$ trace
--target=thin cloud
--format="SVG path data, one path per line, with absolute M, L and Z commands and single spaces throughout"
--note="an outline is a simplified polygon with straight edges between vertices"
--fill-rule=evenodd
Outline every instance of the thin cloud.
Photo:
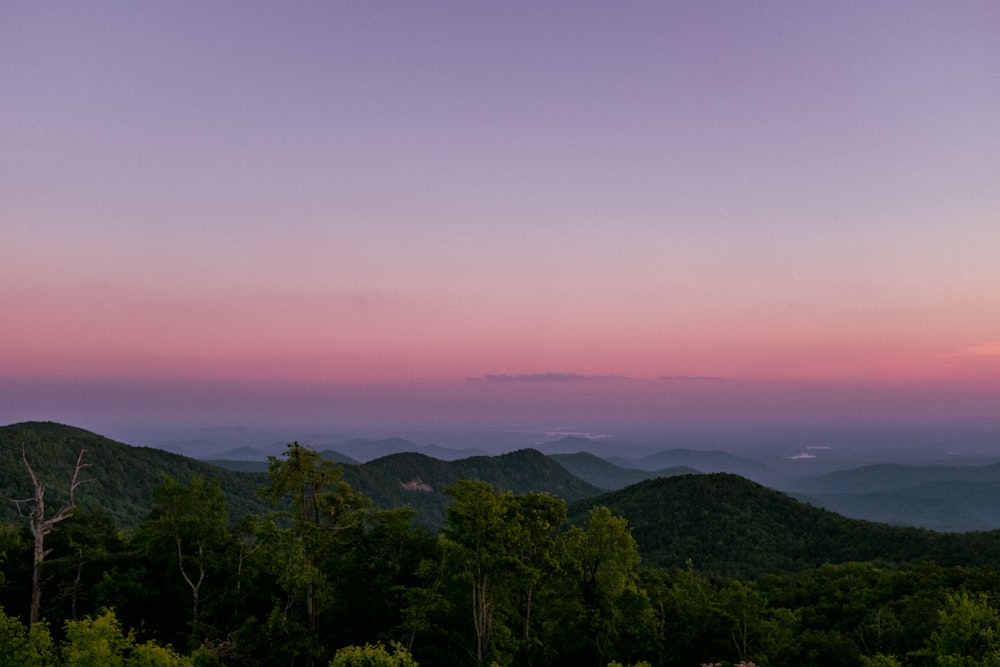
M 605 381 L 612 380 L 628 380 L 633 379 L 626 376 L 614 375 L 594 375 L 556 372 L 547 372 L 545 373 L 519 374 L 488 374 L 480 377 L 468 378 L 472 381 L 483 380 L 491 382 L 522 382 L 526 383 L 549 382 Z
M 656 380 L 665 381 L 716 381 L 724 379 L 720 376 L 700 376 L 678 375 L 666 375 L 664 376 L 658 376 Z

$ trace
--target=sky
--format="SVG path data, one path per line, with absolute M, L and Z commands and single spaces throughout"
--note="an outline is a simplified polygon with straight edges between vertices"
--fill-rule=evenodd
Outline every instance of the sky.
M 994 2 L 302 2 L 14 2 L 0 6 L 0 424 L 40 418 L 98 426 L 130 421 L 338 421 L 363 416 L 374 422 L 474 420 L 501 422 L 671 421 L 1000 419 L 1000 5 Z

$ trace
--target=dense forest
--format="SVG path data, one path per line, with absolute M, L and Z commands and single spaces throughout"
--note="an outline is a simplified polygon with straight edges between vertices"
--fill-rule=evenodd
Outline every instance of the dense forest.
M 0 665 L 220 665 L 246 667 L 311 665 L 532 666 L 715 665 L 891 667 L 895 665 L 1000 666 L 1000 539 L 996 533 L 944 534 L 844 519 L 731 474 L 684 475 L 650 479 L 603 496 L 536 453 L 517 453 L 499 461 L 473 460 L 456 469 L 398 455 L 378 464 L 393 475 L 339 464 L 296 442 L 269 461 L 267 473 L 238 473 L 162 452 L 122 445 L 81 430 L 49 423 L 0 427 L 0 481 L 9 497 L 0 534 Z M 556 489 L 547 492 L 529 474 L 536 466 Z M 424 515 L 405 500 L 428 502 Z

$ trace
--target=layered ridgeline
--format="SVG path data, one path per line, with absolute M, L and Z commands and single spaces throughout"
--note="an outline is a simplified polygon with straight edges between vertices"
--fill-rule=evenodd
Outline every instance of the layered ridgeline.
M 687 466 L 677 466 L 651 470 L 621 467 L 588 452 L 579 452 L 572 454 L 554 454 L 549 456 L 576 476 L 604 490 L 617 490 L 650 479 L 661 477 L 669 477 L 684 474 L 694 474 L 703 471 Z
M 556 462 L 562 460 L 594 481 L 617 486 L 629 475 L 648 475 L 649 471 L 623 471 L 595 457 L 546 456 L 532 449 L 493 457 L 479 456 L 447 462 L 416 453 L 393 454 L 361 464 L 344 466 L 344 479 L 381 509 L 408 505 L 418 509 L 418 524 L 434 529 L 441 525 L 450 498 L 444 491 L 461 478 L 489 481 L 495 488 L 520 494 L 530 491 L 549 492 L 571 503 L 571 515 L 578 519 L 599 504 L 627 518 L 646 565 L 683 568 L 689 560 L 700 569 L 745 579 L 763 574 L 802 571 L 822 564 L 854 561 L 909 562 L 932 560 L 944 565 L 975 565 L 1000 562 L 1000 531 L 953 534 L 845 518 L 732 474 L 675 474 L 688 471 L 671 468 L 656 472 L 663 475 L 605 493 Z M 153 489 L 167 476 L 183 482 L 195 474 L 219 480 L 233 521 L 248 513 L 266 513 L 273 508 L 258 496 L 258 489 L 267 483 L 266 473 L 234 471 L 157 449 L 122 444 L 78 428 L 49 423 L 25 423 L 0 428 L 0 495 L 0 520 L 13 524 L 24 523 L 13 500 L 31 497 L 31 482 L 22 459 L 22 451 L 46 488 L 46 504 L 55 510 L 64 500 L 79 449 L 85 449 L 83 483 L 76 496 L 80 507 L 105 512 L 121 529 L 135 527 L 150 514 Z
M 267 484 L 266 465 L 245 466 L 246 462 L 218 462 L 227 468 L 153 448 L 130 446 L 75 427 L 46 422 L 32 422 L 0 427 L 0 493 L 11 502 L 0 503 L 0 519 L 12 524 L 22 520 L 13 500 L 29 498 L 32 494 L 31 480 L 22 458 L 22 452 L 46 489 L 46 504 L 53 509 L 65 502 L 74 465 L 81 449 L 85 450 L 81 479 L 85 480 L 75 496 L 81 510 L 98 510 L 106 514 L 121 528 L 133 528 L 149 515 L 152 504 L 152 491 L 167 476 L 184 483 L 194 474 L 219 480 L 232 518 L 273 509 L 257 492 Z M 601 490 L 583 481 L 535 450 L 523 450 L 495 457 L 479 456 L 453 461 L 443 461 L 415 453 L 391 454 L 364 464 L 344 465 L 344 480 L 373 501 L 376 507 L 389 508 L 409 505 L 418 510 L 418 524 L 435 529 L 444 521 L 444 509 L 450 499 L 444 491 L 460 479 L 478 479 L 490 482 L 496 489 L 520 494 L 531 491 L 549 492 L 570 502 L 598 494 Z M 339 454 L 327 451 L 323 456 L 337 462 Z
M 957 531 L 990 530 L 1000 528 L 1000 463 L 988 463 L 981 465 L 907 465 L 895 463 L 883 463 L 844 470 L 790 482 L 786 489 L 798 499 L 853 517 L 905 525 L 918 525 L 938 530 Z
M 579 501 L 599 494 L 602 490 L 578 478 L 550 458 L 533 449 L 525 449 L 497 456 L 476 456 L 455 461 L 443 461 L 418 453 L 403 453 L 388 455 L 359 466 L 345 466 L 344 478 L 356 489 L 372 499 L 377 506 L 389 508 L 409 505 L 418 510 L 418 522 L 427 527 L 436 528 L 444 522 L 445 509 L 451 498 L 444 491 L 460 479 L 475 479 L 489 482 L 498 490 L 521 494 L 529 492 L 546 492 L 570 502 Z

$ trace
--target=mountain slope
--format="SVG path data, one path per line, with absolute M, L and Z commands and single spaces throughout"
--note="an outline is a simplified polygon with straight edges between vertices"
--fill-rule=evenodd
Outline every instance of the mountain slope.
M 434 529 L 444 521 L 445 507 L 451 500 L 443 491 L 460 479 L 480 479 L 491 483 L 496 489 L 520 494 L 532 491 L 547 492 L 571 502 L 598 494 L 601 490 L 576 477 L 550 458 L 533 449 L 527 449 L 493 457 L 479 456 L 445 462 L 419 453 L 403 453 L 386 456 L 358 466 L 345 466 L 345 479 L 352 487 L 368 496 L 380 507 L 396 507 L 409 505 L 418 510 L 420 523 Z
M 628 520 L 645 562 L 657 566 L 682 566 L 690 559 L 697 568 L 742 578 L 807 569 L 829 562 L 868 561 L 902 562 L 933 560 L 941 564 L 973 565 L 993 561 L 1000 547 L 1000 532 L 957 534 L 936 533 L 925 529 L 896 527 L 848 518 L 801 503 L 791 497 L 735 475 L 722 473 L 653 479 L 573 505 L 570 514 L 578 521 L 593 505 L 605 505 Z
M 86 449 L 82 462 L 87 465 L 79 477 L 84 480 L 75 496 L 81 509 L 99 509 L 108 514 L 119 527 L 130 528 L 142 521 L 151 510 L 152 489 L 161 482 L 165 474 L 183 482 L 196 472 L 208 478 L 217 478 L 225 494 L 231 517 L 267 510 L 267 503 L 257 497 L 256 489 L 267 481 L 265 476 L 227 471 L 193 459 L 158 449 L 126 445 L 82 429 L 50 422 L 28 422 L 0 427 L 0 494 L 7 499 L 29 498 L 33 492 L 30 478 L 22 460 L 22 451 L 46 489 L 45 502 L 54 509 L 65 502 L 74 465 L 81 448 Z M 12 523 L 24 522 L 13 502 L 1 502 L 0 520 Z
M 155 448 L 135 447 L 114 441 L 82 429 L 49 422 L 32 422 L 0 427 L 0 493 L 9 500 L 31 497 L 32 489 L 29 476 L 21 458 L 22 449 L 46 489 L 46 503 L 55 508 L 65 501 L 74 463 L 81 448 L 85 449 L 83 479 L 87 480 L 76 492 L 80 509 L 101 509 L 121 528 L 133 528 L 147 516 L 151 508 L 152 489 L 167 475 L 184 482 L 195 472 L 220 481 L 232 517 L 269 512 L 273 508 L 258 496 L 257 490 L 268 483 L 264 464 L 242 461 L 218 462 L 236 471 Z M 344 466 L 344 477 L 353 487 L 371 498 L 377 507 L 415 506 L 422 524 L 436 529 L 444 519 L 444 509 L 449 501 L 443 490 L 460 479 L 483 479 L 499 489 L 516 492 L 545 491 L 571 501 L 595 495 L 601 490 L 573 476 L 558 464 L 535 450 L 523 450 L 495 457 L 479 456 L 446 462 L 418 453 L 393 454 L 367 463 Z M 0 520 L 15 523 L 23 522 L 13 502 L 0 503 Z M 341 456 L 335 452 L 323 452 L 324 457 L 335 459 Z M 394 447 L 406 441 L 392 441 Z
M 557 440 L 536 444 L 531 447 L 548 456 L 559 454 L 573 454 L 579 452 L 584 452 L 605 459 L 613 457 L 622 457 L 628 459 L 635 459 L 643 457 L 655 451 L 646 446 L 611 441 L 601 438 L 588 438 L 576 436 L 567 436 Z
M 343 455 L 361 462 L 370 462 L 377 459 L 395 454 L 417 452 L 437 459 L 449 461 L 474 456 L 485 455 L 481 450 L 473 449 L 453 449 L 431 444 L 427 445 L 422 445 L 400 438 L 390 438 L 379 440 L 357 439 L 336 443 L 336 451 Z

